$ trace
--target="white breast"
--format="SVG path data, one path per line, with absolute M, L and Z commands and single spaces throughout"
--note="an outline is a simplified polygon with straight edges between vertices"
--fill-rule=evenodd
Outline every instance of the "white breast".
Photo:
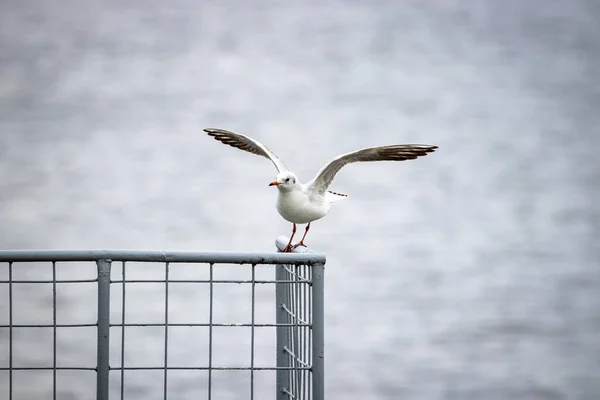
M 311 201 L 310 197 L 307 194 L 300 190 L 293 190 L 295 191 L 286 192 L 278 191 L 278 194 L 276 206 L 278 211 L 283 218 L 290 222 L 300 224 L 308 223 L 321 218 L 326 215 L 329 208 L 328 204 L 322 201 Z

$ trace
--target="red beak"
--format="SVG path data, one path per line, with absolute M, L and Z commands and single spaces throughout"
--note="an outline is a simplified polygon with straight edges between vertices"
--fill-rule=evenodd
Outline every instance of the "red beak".
M 269 186 L 278 186 L 280 183 L 276 181 L 274 181 L 270 183 Z

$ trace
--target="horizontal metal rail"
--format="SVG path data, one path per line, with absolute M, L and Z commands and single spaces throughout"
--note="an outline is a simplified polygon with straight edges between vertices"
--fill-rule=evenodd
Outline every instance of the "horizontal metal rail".
M 314 253 L 245 253 L 223 252 L 185 252 L 173 251 L 169 252 L 161 251 L 129 250 L 0 250 L 0 262 L 73 261 L 91 261 L 106 260 L 115 261 L 148 262 L 193 263 L 255 264 L 272 264 L 303 265 L 324 264 L 326 259 L 325 255 Z
M 174 323 L 169 322 L 168 327 L 207 327 L 211 326 L 216 327 L 284 327 L 288 326 L 311 327 L 312 325 L 308 323 L 300 323 L 296 324 L 290 323 L 276 323 L 278 324 L 256 323 L 254 324 L 248 323 Z M 78 324 L 24 324 L 0 325 L 0 328 L 51 328 L 55 327 L 60 328 L 91 327 L 96 327 L 97 323 L 82 323 Z M 110 323 L 109 327 L 164 327 L 165 323 L 127 323 L 123 324 L 119 323 Z

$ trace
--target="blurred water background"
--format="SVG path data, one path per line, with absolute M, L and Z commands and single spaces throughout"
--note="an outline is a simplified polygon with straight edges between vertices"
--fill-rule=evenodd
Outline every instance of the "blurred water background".
M 413 142 L 439 145 L 438 153 L 412 162 L 351 165 L 341 171 L 331 188 L 350 195 L 324 219 L 313 224 L 306 243 L 316 251 L 326 253 L 326 392 L 329 399 L 597 399 L 600 394 L 600 188 L 600 115 L 600 3 L 585 0 L 536 2 L 480 0 L 411 1 L 191 1 L 8 0 L 0 3 L 0 247 L 4 249 L 107 248 L 193 250 L 274 251 L 274 239 L 292 228 L 275 212 L 275 189 L 267 187 L 276 172 L 268 161 L 219 144 L 200 131 L 204 127 L 220 127 L 253 136 L 270 146 L 305 182 L 334 155 L 366 146 Z M 15 323 L 51 322 L 51 286 L 15 285 Z M 51 330 L 22 329 L 15 332 L 15 362 L 20 365 L 47 365 L 51 357 Z M 95 321 L 95 292 L 88 285 L 72 285 L 57 292 L 61 321 Z M 59 330 L 59 365 L 94 363 L 94 328 Z M 126 362 L 148 365 L 162 361 L 162 330 L 130 329 Z M 133 321 L 162 321 L 164 287 L 148 285 L 131 292 L 126 315 Z M 172 363 L 190 365 L 205 362 L 205 331 L 173 330 Z M 206 302 L 192 286 L 172 288 L 173 319 L 205 319 Z M 60 399 L 94 399 L 95 375 L 83 372 L 59 372 Z M 162 399 L 161 372 L 127 372 L 126 398 Z M 50 372 L 15 372 L 15 395 L 18 400 L 49 398 Z M 248 287 L 220 291 L 218 317 L 233 323 L 248 317 Z M 175 371 L 170 375 L 169 394 L 173 400 L 204 396 L 206 375 Z M 247 375 L 235 374 L 215 378 L 219 399 L 247 398 Z M 47 264 L 18 267 L 15 278 L 40 279 L 51 274 Z M 267 364 L 274 356 L 272 331 L 257 338 L 258 352 Z M 224 355 L 246 342 L 223 331 L 216 344 Z M 259 399 L 274 398 L 273 375 L 258 376 Z M 94 266 L 69 267 L 59 266 L 60 277 L 94 276 Z M 163 267 L 132 266 L 131 277 L 162 277 Z M 259 296 L 259 318 L 272 317 L 272 299 L 267 291 Z M 0 285 L 0 324 L 8 323 L 8 287 Z M 9 332 L 0 328 L 0 359 L 6 365 Z M 0 398 L 7 395 L 8 373 L 0 372 Z M 190 265 L 175 273 L 191 277 L 204 272 Z M 1 264 L 0 276 L 6 280 L 8 266 Z M 246 273 L 232 267 L 227 276 Z

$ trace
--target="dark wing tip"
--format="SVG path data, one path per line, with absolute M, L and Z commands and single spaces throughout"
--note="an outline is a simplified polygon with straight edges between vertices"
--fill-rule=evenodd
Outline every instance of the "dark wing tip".
M 438 150 L 438 146 L 432 145 L 416 144 L 412 144 L 414 145 L 409 145 L 407 146 L 410 150 L 428 152 L 426 153 L 434 152 L 437 148 Z
M 222 143 L 251 153 L 269 158 L 271 158 L 265 150 L 258 144 L 251 139 L 240 134 L 221 129 L 213 128 L 205 128 L 203 130 L 216 140 Z
M 236 136 L 237 135 L 233 133 L 225 130 L 214 128 L 206 128 L 204 129 L 203 129 L 208 135 L 215 138 L 215 139 L 225 143 L 226 142 L 235 140 Z
M 227 134 L 230 132 L 221 129 L 213 128 L 204 128 L 203 131 L 207 133 L 208 133 L 208 135 L 215 137 L 219 135 Z
M 437 146 L 414 144 L 410 145 L 395 145 L 387 146 L 380 148 L 379 153 L 383 157 L 388 160 L 395 161 L 411 160 L 420 157 L 425 156 L 430 153 L 435 151 L 437 148 Z

